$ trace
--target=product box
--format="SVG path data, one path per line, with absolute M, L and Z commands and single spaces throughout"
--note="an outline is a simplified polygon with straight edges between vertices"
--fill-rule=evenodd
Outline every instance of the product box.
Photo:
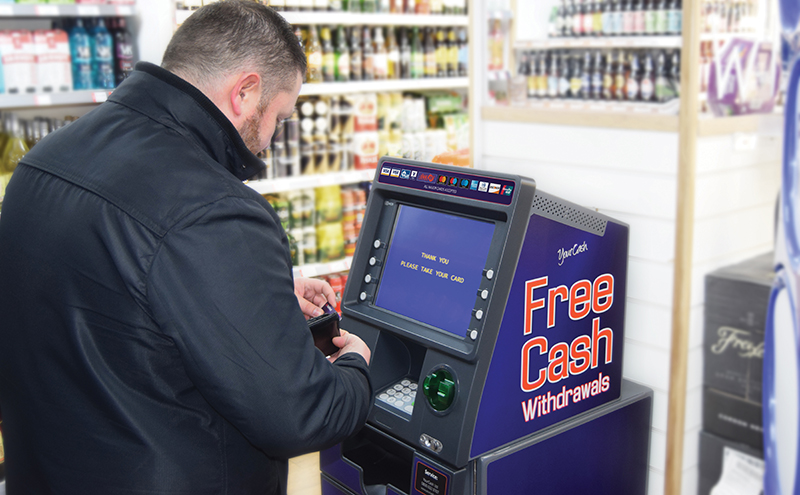
M 362 94 L 355 94 L 350 97 L 353 110 L 353 131 L 356 133 L 367 131 L 378 131 L 378 103 L 377 94 L 373 93 L 364 93 Z M 377 163 L 372 168 L 376 167 Z
M 704 385 L 739 397 L 753 403 L 761 403 L 761 390 L 765 323 L 770 290 L 774 279 L 773 253 L 767 253 L 734 265 L 722 268 L 707 275 L 705 283 L 704 350 Z
M 376 169 L 378 161 L 378 133 L 375 131 L 371 132 L 356 132 L 353 136 L 354 169 Z
M 17 94 L 34 93 L 36 89 L 35 50 L 31 31 L 25 30 L 5 30 L 0 32 L 0 55 L 2 59 L 3 73 L 6 92 L 10 94 Z
M 724 439 L 705 431 L 701 431 L 699 446 L 699 470 L 698 495 L 709 495 L 713 489 L 715 493 L 750 493 L 754 494 L 763 493 L 763 480 L 764 468 L 763 453 L 746 445 L 741 444 Z
M 36 30 L 34 34 L 34 42 L 36 54 L 37 91 L 45 93 L 70 91 L 72 87 L 71 60 L 69 42 L 67 33 L 62 30 Z
M 745 400 L 737 396 L 708 387 L 704 387 L 703 394 L 703 429 L 725 439 L 744 444 L 758 450 L 763 450 L 763 432 L 762 407 L 760 403 Z

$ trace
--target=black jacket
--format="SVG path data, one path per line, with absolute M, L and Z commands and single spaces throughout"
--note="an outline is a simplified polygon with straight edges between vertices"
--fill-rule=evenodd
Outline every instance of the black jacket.
M 371 395 L 367 365 L 359 354 L 346 354 L 332 366 L 314 346 L 294 293 L 288 242 L 277 216 L 265 199 L 241 182 L 264 166 L 246 147 L 228 119 L 194 87 L 159 67 L 142 64 L 101 106 L 41 141 L 22 161 L 9 184 L 0 220 L 0 404 L 6 448 L 8 494 L 245 494 L 285 492 L 286 457 L 331 446 L 357 430 L 366 419 Z

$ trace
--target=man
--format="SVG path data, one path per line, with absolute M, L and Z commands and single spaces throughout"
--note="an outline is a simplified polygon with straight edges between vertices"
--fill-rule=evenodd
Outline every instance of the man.
M 9 494 L 241 494 L 285 492 L 287 457 L 332 446 L 357 430 L 365 422 L 371 395 L 368 371 L 369 349 L 358 337 L 345 333 L 333 342 L 341 349 L 327 360 L 314 346 L 304 318 L 318 314 L 321 303 L 334 301 L 331 287 L 319 281 L 293 280 L 287 239 L 277 216 L 264 199 L 241 182 L 264 167 L 254 154 L 269 145 L 276 123 L 291 115 L 306 67 L 305 57 L 289 25 L 270 9 L 251 1 L 230 0 L 204 7 L 193 14 L 173 36 L 160 67 L 142 63 L 103 105 L 39 143 L 20 163 L 6 191 L 0 227 L 0 398 L 6 447 L 7 490 Z

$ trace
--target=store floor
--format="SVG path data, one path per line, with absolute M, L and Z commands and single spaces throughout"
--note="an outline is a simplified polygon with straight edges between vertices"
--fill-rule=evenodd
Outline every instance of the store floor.
M 321 491 L 319 464 L 319 454 L 317 452 L 294 458 L 289 460 L 288 490 L 288 495 L 320 495 Z

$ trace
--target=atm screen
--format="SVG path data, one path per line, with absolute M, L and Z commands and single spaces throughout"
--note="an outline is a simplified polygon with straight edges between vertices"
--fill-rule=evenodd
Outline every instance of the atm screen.
M 400 204 L 374 305 L 462 337 L 466 335 L 486 262 L 495 227 L 493 223 Z

